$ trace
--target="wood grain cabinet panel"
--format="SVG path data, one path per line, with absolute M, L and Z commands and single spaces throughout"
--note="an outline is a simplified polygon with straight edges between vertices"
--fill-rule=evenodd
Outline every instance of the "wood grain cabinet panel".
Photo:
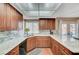
M 42 30 L 46 30 L 47 28 L 47 20 L 43 19 L 40 19 L 39 22 L 39 29 Z
M 6 12 L 7 12 L 5 4 L 1 3 L 0 4 L 0 31 L 4 31 L 6 29 L 6 25 L 5 27 L 6 24 L 5 25 L 6 20 Z
M 47 21 L 47 29 L 50 30 L 55 29 L 55 18 L 48 18 Z
M 60 50 L 57 42 L 53 39 L 51 41 L 51 47 L 52 53 L 56 55 L 60 55 Z
M 55 29 L 55 18 L 40 18 L 39 21 L 39 29 L 42 30 L 51 30 Z
M 50 47 L 50 38 L 46 36 L 37 36 L 36 39 L 36 47 L 39 48 L 43 48 Z
M 0 30 L 3 31 L 8 30 L 6 31 L 11 30 L 17 30 L 18 26 L 18 22 L 23 19 L 23 18 L 22 14 L 18 12 L 15 8 L 8 3 L 1 3 L 0 6 Z
M 27 47 L 26 48 L 27 52 L 31 51 L 32 50 L 36 47 L 36 41 L 35 37 L 31 37 L 27 39 Z
M 7 55 L 19 55 L 19 46 L 16 46 L 16 47 L 6 54 Z
M 17 12 L 16 9 L 10 5 L 8 4 L 6 4 L 7 8 L 7 30 L 17 30 L 19 21 L 20 21 L 21 18 L 22 20 L 22 16 L 19 12 L 18 14 L 18 10 Z M 8 14 L 8 12 L 9 12 L 9 13 Z
M 72 55 L 73 53 L 68 49 L 62 45 L 54 39 L 51 38 L 51 49 L 53 54 L 56 55 Z
M 28 52 L 34 49 L 35 48 L 48 48 L 49 46 L 49 49 L 51 45 L 50 42 L 50 38 L 47 36 L 34 36 L 36 37 L 31 37 L 27 39 L 27 49 L 26 47 L 27 51 Z

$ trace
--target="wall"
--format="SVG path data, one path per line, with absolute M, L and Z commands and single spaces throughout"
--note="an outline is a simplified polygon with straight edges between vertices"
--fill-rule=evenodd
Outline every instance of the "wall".
M 53 17 L 79 17 L 79 3 L 63 3 L 58 10 L 54 13 Z

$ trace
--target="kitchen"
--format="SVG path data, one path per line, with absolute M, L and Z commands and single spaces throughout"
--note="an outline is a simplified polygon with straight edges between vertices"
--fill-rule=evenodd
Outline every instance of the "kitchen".
M 1 15 L 0 20 L 0 55 L 79 55 L 79 29 L 78 31 L 79 27 L 79 20 L 78 13 L 79 7 L 78 9 L 79 4 L 75 4 L 71 3 L 72 4 L 58 3 L 0 3 L 0 17 Z M 70 10 L 71 9 L 73 10 Z

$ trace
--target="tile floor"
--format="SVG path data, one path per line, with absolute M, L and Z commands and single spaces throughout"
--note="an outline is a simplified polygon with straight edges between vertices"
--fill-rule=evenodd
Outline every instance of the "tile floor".
M 26 54 L 28 55 L 53 55 L 51 49 L 49 48 L 37 48 L 33 50 L 30 52 Z

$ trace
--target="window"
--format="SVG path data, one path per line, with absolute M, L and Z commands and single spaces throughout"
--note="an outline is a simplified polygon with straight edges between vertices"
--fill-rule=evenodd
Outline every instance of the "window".
M 31 30 L 27 33 L 39 33 L 39 29 L 38 25 L 39 27 L 38 21 L 26 21 L 25 26 L 25 28 L 29 28 Z
M 62 35 L 70 35 L 71 37 L 74 36 L 78 36 L 78 31 L 79 25 L 77 24 L 62 24 L 62 28 L 61 26 L 62 30 L 61 28 Z
M 71 36 L 75 36 L 76 34 L 76 24 L 70 24 L 70 32 Z
M 62 24 L 62 35 L 67 35 L 67 24 Z

